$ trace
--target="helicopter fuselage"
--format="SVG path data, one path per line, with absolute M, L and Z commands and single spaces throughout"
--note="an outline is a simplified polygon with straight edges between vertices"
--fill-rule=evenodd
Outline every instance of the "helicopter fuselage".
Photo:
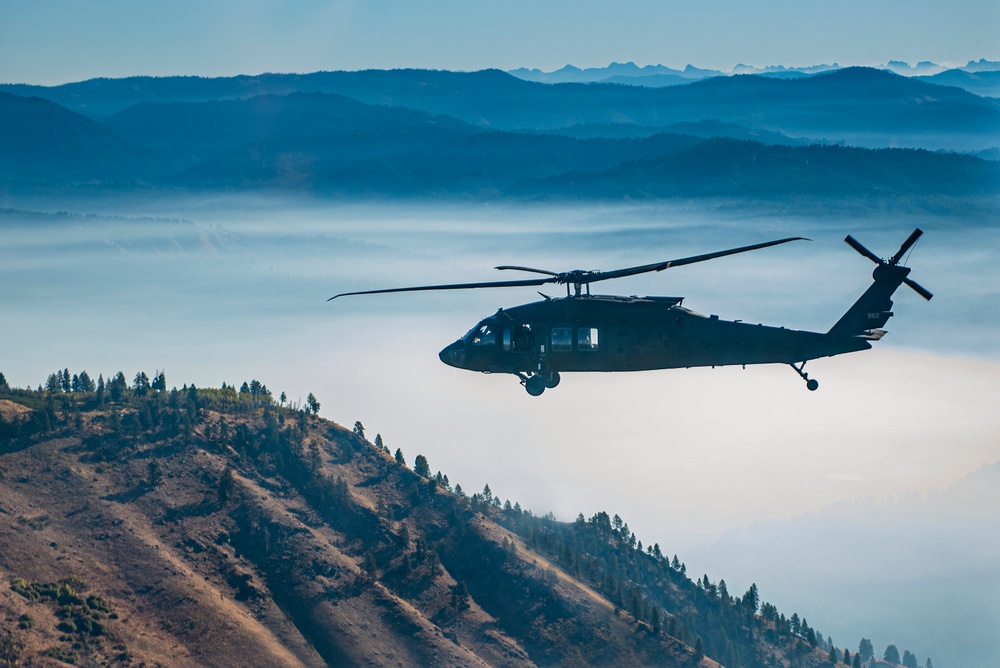
M 723 320 L 714 315 L 705 316 L 683 307 L 679 297 L 633 297 L 582 295 L 541 301 L 500 310 L 479 322 L 462 338 L 442 350 L 439 358 L 449 366 L 487 373 L 540 374 L 597 371 L 631 371 L 693 367 L 797 362 L 872 348 L 868 339 Z

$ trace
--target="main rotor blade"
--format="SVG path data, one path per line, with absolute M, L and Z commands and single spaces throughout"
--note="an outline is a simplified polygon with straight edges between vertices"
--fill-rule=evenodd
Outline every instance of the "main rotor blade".
M 921 229 L 917 228 L 904 242 L 896 253 L 889 261 L 890 266 L 898 264 L 905 254 L 923 233 Z
M 914 281 L 908 278 L 904 278 L 903 282 L 915 291 L 921 296 L 927 300 L 931 300 L 934 295 Z
M 845 238 L 845 242 L 857 251 L 857 252 L 871 260 L 877 264 L 883 264 L 883 260 L 865 247 L 850 235 Z
M 407 287 L 340 293 L 326 300 L 331 301 L 339 297 L 347 296 L 420 291 L 449 290 L 506 287 L 537 286 L 556 281 L 552 277 L 543 279 L 530 279 L 511 281 L 483 282 L 440 285 Z
M 643 273 L 661 271 L 668 268 L 677 267 L 735 254 L 761 249 L 798 240 L 810 240 L 802 237 L 792 237 L 710 253 L 656 263 L 605 272 L 592 272 L 587 280 L 591 282 L 635 275 Z
M 559 276 L 556 272 L 545 270 L 521 266 L 502 265 L 494 268 L 498 270 L 514 270 L 537 273 L 552 276 Z

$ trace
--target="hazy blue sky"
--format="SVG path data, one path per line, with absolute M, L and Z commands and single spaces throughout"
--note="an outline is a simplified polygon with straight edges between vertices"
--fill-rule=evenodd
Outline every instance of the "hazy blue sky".
M 618 4 L 585 0 L 470 2 L 463 0 L 426 0 L 420 3 L 377 0 L 301 0 L 297 2 L 262 2 L 258 0 L 176 1 L 168 3 L 135 2 L 131 0 L 32 0 L 1 0 L 0 5 L 0 81 L 53 84 L 101 76 L 192 74 L 197 75 L 408 67 L 472 70 L 493 67 L 508 69 L 524 66 L 552 70 L 569 63 L 581 66 L 603 66 L 613 61 L 681 67 L 687 64 L 728 70 L 740 63 L 762 66 L 771 64 L 802 65 L 836 62 L 842 65 L 877 65 L 892 59 L 957 64 L 980 58 L 1000 61 L 1000 4 L 994 0 L 958 0 L 948 3 L 915 3 L 902 0 L 850 0 L 834 3 L 811 0 L 669 2 L 646 0 Z

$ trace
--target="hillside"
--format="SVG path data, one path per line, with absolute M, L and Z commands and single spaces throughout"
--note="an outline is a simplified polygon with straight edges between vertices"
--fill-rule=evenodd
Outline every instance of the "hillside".
M 495 498 L 489 488 L 469 496 L 417 454 L 410 469 L 401 450 L 392 456 L 379 435 L 369 442 L 360 422 L 350 431 L 314 415 L 320 404 L 310 395 L 309 411 L 281 405 L 256 379 L 240 388 L 166 390 L 165 376 L 138 374 L 131 387 L 120 372 L 110 382 L 59 372 L 37 391 L 10 389 L 0 376 L 0 611 L 0 664 L 34 663 L 44 656 L 70 663 L 114 665 L 498 665 L 625 665 L 726 666 L 831 666 L 822 633 L 760 601 L 755 585 L 740 598 L 727 593 L 724 582 L 690 581 L 681 562 L 637 541 L 624 522 L 603 512 L 568 524 Z
M 42 98 L 18 96 L 0 91 L 0 181 L 14 184 L 57 181 L 99 181 L 107 183 L 121 180 L 136 181 L 142 179 L 155 163 L 155 158 L 134 147 L 103 125 Z

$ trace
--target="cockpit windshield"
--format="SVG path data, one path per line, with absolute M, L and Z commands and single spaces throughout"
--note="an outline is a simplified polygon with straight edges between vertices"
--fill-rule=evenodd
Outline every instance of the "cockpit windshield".
M 474 328 L 466 335 L 465 339 L 468 344 L 475 346 L 480 346 L 495 345 L 496 340 L 496 336 L 492 327 L 488 324 L 483 323 Z

